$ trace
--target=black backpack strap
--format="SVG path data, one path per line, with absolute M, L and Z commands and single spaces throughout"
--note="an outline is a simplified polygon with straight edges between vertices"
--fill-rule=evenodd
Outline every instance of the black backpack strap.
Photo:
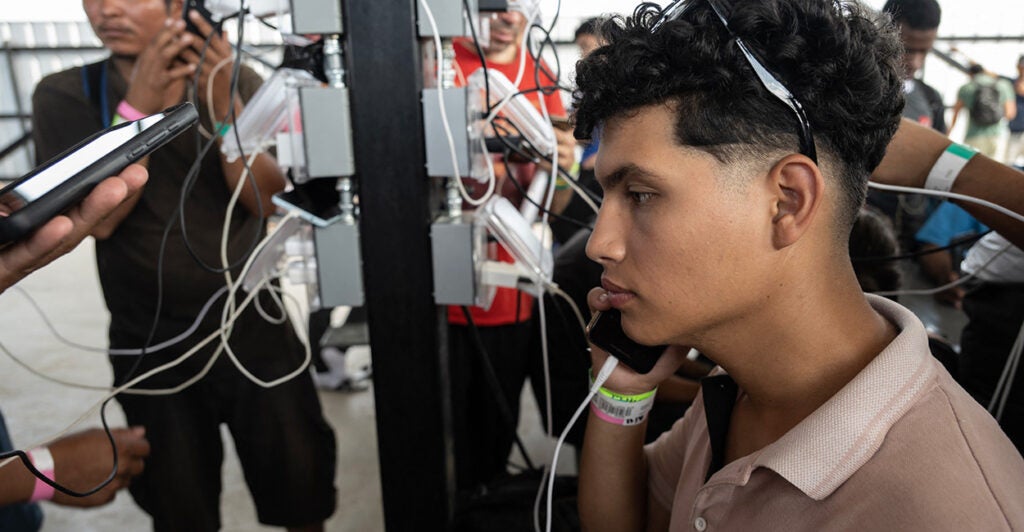
M 110 110 L 109 98 L 107 93 L 108 77 L 106 69 L 107 59 L 86 65 L 82 69 L 82 81 L 83 91 L 86 97 L 94 107 L 100 111 L 101 119 L 103 128 L 110 127 L 112 120 L 112 114 Z

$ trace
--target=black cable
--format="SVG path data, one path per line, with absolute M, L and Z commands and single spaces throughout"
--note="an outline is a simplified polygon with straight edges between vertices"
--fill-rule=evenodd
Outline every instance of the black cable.
M 163 307 L 164 291 L 164 267 L 166 250 L 170 233 L 179 217 L 183 220 L 184 206 L 184 201 L 196 180 L 204 158 L 209 151 L 216 142 L 216 135 L 210 136 L 205 145 L 199 146 L 201 142 L 197 132 L 197 155 L 183 182 L 183 187 L 178 204 L 165 225 L 157 257 L 157 295 L 153 320 L 149 331 L 140 353 L 131 367 L 120 382 L 115 381 L 115 385 L 121 385 L 131 380 L 138 371 L 147 353 L 147 349 L 154 343 Z M 205 58 L 205 53 L 213 34 L 207 36 L 203 47 L 200 52 L 200 60 L 197 66 L 199 71 Z M 257 229 L 252 247 L 242 256 L 244 261 L 258 244 L 261 231 Z M 189 251 L 187 235 L 182 225 L 182 234 L 186 247 Z M 198 77 L 194 82 L 194 93 L 198 100 Z M 232 98 L 231 105 L 233 109 L 234 90 L 232 90 Z M 236 66 L 240 59 L 236 56 Z M 230 268 L 237 267 L 234 263 Z M 192 253 L 193 258 L 197 257 Z
M 526 450 L 525 446 L 518 434 L 517 427 L 518 420 L 513 418 L 510 407 L 507 402 L 493 366 L 486 349 L 479 329 L 476 325 L 467 306 L 462 305 L 461 309 L 471 333 L 472 338 L 483 363 L 485 377 L 494 394 L 499 408 L 499 412 L 507 424 L 512 430 L 516 445 L 530 469 L 536 469 Z
M 15 457 L 19 458 L 23 465 L 38 479 L 57 491 L 70 496 L 81 498 L 90 496 L 105 488 L 116 477 L 119 465 L 118 453 L 115 441 L 105 415 L 106 405 L 114 398 L 112 396 L 103 401 L 100 411 L 101 423 L 112 449 L 112 471 L 100 484 L 86 491 L 79 492 L 66 487 L 47 477 L 33 465 L 27 452 L 20 450 L 14 450 L 0 454 L 0 460 Z
M 851 257 L 852 262 L 858 263 L 890 262 L 895 261 L 912 259 L 931 254 L 950 250 L 958 247 L 973 244 L 993 231 L 990 230 L 979 234 L 951 241 L 948 245 L 941 247 L 927 249 L 900 255 L 888 256 L 860 257 Z
M 500 133 L 496 135 L 503 144 L 512 151 L 524 158 L 532 162 L 537 163 L 542 160 L 547 161 L 547 157 L 531 142 L 513 122 L 506 120 L 506 123 L 514 129 L 519 135 L 525 145 L 535 153 L 533 154 L 527 153 L 511 144 L 506 141 Z M 572 176 L 559 166 L 558 171 L 558 175 L 578 186 L 577 194 L 581 189 L 592 200 L 599 206 L 603 202 L 603 198 L 597 195 L 579 182 L 578 179 Z M 496 123 L 492 123 L 497 134 L 500 130 L 504 130 L 504 126 L 500 125 Z
M 558 0 L 556 7 L 555 13 L 552 19 L 549 27 L 546 31 L 549 35 L 553 31 L 556 24 L 560 16 L 560 12 L 562 7 L 562 0 Z
M 246 261 L 259 242 L 262 232 L 257 223 L 249 249 L 236 260 L 223 267 L 210 266 L 198 254 L 188 238 L 187 227 L 184 205 L 198 178 L 198 167 L 194 166 L 197 171 L 191 175 L 192 179 L 186 178 L 182 193 L 179 199 L 180 223 L 183 242 L 188 253 L 201 268 L 212 273 L 223 273 L 238 267 Z M 242 60 L 242 52 L 241 47 L 244 40 L 244 14 L 248 12 L 243 1 L 239 11 L 237 28 L 238 34 L 235 46 L 236 53 L 229 86 L 229 109 L 223 123 L 235 124 L 236 116 L 235 104 Z M 245 167 L 246 173 L 252 187 L 257 207 L 257 220 L 262 221 L 264 217 L 263 204 L 258 185 L 242 147 L 241 139 L 236 127 L 232 127 L 232 131 L 238 144 L 241 159 Z M 215 143 L 220 131 L 214 131 L 209 143 Z M 212 101 L 206 103 L 212 106 Z M 201 163 L 201 157 L 196 161 Z
M 534 77 L 535 85 L 542 90 L 540 91 L 545 95 L 553 94 L 554 90 L 545 90 L 541 81 L 540 74 L 544 73 L 553 84 L 557 87 L 561 72 L 561 64 L 549 32 L 541 26 L 537 24 L 533 24 L 527 31 L 528 43 L 533 40 L 532 31 L 538 28 L 545 37 L 540 42 L 540 46 L 535 54 L 529 48 L 531 57 L 534 61 Z M 550 44 L 553 52 L 556 68 L 554 73 L 547 69 L 546 63 L 543 60 L 544 49 Z
M 503 159 L 503 164 L 505 165 L 508 179 L 520 193 L 525 200 L 537 207 L 540 211 L 549 215 L 559 220 L 569 223 L 578 227 L 593 230 L 593 226 L 585 222 L 556 213 L 547 209 L 529 196 L 528 192 L 514 175 L 508 161 L 508 153 L 507 150 Z
M 549 210 L 544 207 L 531 198 L 523 186 L 516 177 L 510 165 L 509 157 L 511 151 L 515 151 L 522 156 L 527 155 L 515 148 L 504 135 L 498 134 L 496 138 L 503 143 L 506 149 L 503 154 L 502 161 L 508 178 L 526 200 L 539 208 L 541 212 L 544 212 L 558 219 L 582 228 L 587 228 L 593 230 L 592 226 L 585 222 L 571 218 Z M 502 127 L 495 124 L 496 133 Z M 533 161 L 532 157 L 527 159 Z

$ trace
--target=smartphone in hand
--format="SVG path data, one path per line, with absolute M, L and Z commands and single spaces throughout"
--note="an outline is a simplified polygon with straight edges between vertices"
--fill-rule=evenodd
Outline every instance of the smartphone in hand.
M 206 35 L 202 34 L 196 25 L 192 21 L 189 15 L 193 10 L 199 13 L 201 17 L 207 21 L 218 36 L 221 32 L 221 22 L 214 22 L 212 12 L 205 6 L 205 0 L 185 0 L 183 8 L 182 16 L 186 24 L 186 30 L 205 39 Z
M 95 185 L 107 178 L 118 174 L 128 165 L 144 157 L 184 131 L 198 119 L 198 113 L 192 104 L 184 103 L 160 113 L 135 121 L 123 123 L 93 135 L 65 151 L 21 178 L 0 189 L 0 248 L 25 237 L 54 217 L 64 212 L 85 198 Z
M 649 346 L 637 343 L 626 335 L 622 328 L 621 321 L 621 313 L 615 308 L 604 311 L 596 312 L 587 328 L 588 340 L 594 345 L 598 347 L 639 373 L 647 373 L 651 371 L 660 357 L 669 346 L 665 345 Z

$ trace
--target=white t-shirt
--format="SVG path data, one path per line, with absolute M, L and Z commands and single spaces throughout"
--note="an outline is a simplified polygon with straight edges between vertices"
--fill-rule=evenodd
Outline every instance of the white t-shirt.
M 1024 251 L 1010 243 L 998 233 L 993 232 L 985 236 L 969 249 L 962 264 L 962 270 L 967 273 L 976 273 L 978 279 L 988 282 L 999 283 L 1024 283 Z

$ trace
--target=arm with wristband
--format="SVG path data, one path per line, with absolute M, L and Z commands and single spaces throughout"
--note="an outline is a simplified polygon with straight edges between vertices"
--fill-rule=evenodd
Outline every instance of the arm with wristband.
M 950 192 L 986 200 L 1018 213 L 1024 213 L 1024 173 L 979 154 L 969 155 L 969 151 L 956 144 L 952 144 L 948 138 L 928 128 L 904 118 L 882 161 L 871 176 L 873 182 L 884 184 L 916 188 L 945 188 Z M 971 203 L 955 200 L 958 204 L 980 221 L 1019 247 L 1024 246 L 1024 224 L 994 210 Z
M 654 503 L 648 492 L 648 465 L 643 446 L 648 413 L 653 403 L 658 385 L 670 377 L 685 362 L 687 349 L 670 347 L 648 374 L 638 374 L 623 365 L 618 365 L 593 399 L 583 445 L 579 479 L 579 505 L 581 522 L 587 531 L 631 531 L 668 529 L 669 511 Z M 592 312 L 611 308 L 603 288 L 594 288 L 587 297 Z M 604 367 L 608 354 L 591 345 L 592 368 Z
M 101 490 L 94 494 L 83 498 L 72 497 L 57 491 L 51 486 L 37 477 L 16 459 L 0 468 L 0 505 L 47 500 L 65 506 L 88 507 L 103 505 L 111 501 L 118 490 L 127 486 L 131 478 L 143 471 L 143 460 L 149 453 L 149 445 L 141 427 L 112 430 L 118 452 L 118 471 L 113 480 Z M 48 479 L 68 488 L 83 491 L 97 485 L 109 475 L 112 467 L 110 445 L 105 432 L 99 429 L 92 429 L 60 438 L 45 446 L 29 450 L 28 454 L 33 466 Z
M 285 188 L 286 179 L 276 160 L 269 153 L 259 153 L 247 169 L 244 156 L 230 163 L 218 148 L 224 136 L 236 134 L 229 127 L 242 112 L 245 102 L 260 85 L 247 77 L 258 78 L 254 72 L 238 69 L 237 91 L 232 92 L 232 78 L 235 72 L 234 56 L 235 50 L 224 34 L 215 33 L 211 25 L 193 10 L 189 17 L 202 34 L 209 35 L 209 44 L 200 62 L 203 41 L 195 39 L 192 46 L 183 50 L 179 57 L 194 67 L 192 78 L 197 84 L 197 98 L 207 108 L 212 110 L 214 117 L 211 134 L 216 136 L 218 145 L 214 147 L 218 152 L 223 173 L 228 190 L 234 190 L 240 179 L 246 179 L 240 201 L 251 214 L 267 217 L 277 210 L 272 201 L 273 195 Z M 254 182 L 258 191 L 258 198 L 252 186 Z

